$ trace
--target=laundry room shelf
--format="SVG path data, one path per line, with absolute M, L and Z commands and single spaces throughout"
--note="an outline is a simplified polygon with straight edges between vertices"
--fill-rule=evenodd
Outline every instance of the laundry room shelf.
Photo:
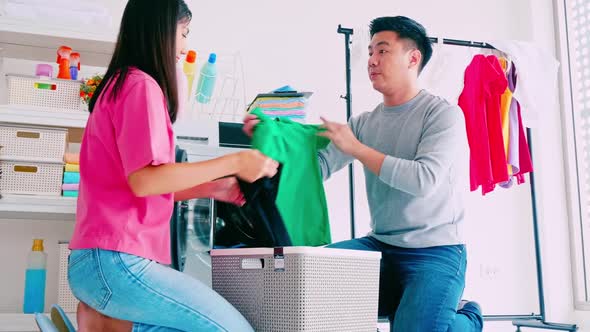
M 38 332 L 39 330 L 35 323 L 35 319 L 33 314 L 4 313 L 5 314 L 0 314 L 0 332 Z M 75 324 L 75 314 L 67 314 L 71 321 Z
M 17 218 L 30 218 L 35 217 L 43 219 L 72 219 L 76 212 L 77 198 L 54 196 L 10 195 L 3 195 L 0 199 L 0 213 Z
M 45 110 L 40 108 L 32 107 L 5 105 L 0 105 L 0 122 L 9 123 L 31 125 L 52 126 L 70 128 L 84 128 L 88 119 L 89 113 L 85 111 L 73 112 L 75 111 L 67 111 Z
M 51 63 L 55 62 L 57 48 L 62 45 L 67 45 L 83 55 L 84 65 L 99 66 L 103 67 L 108 65 L 113 52 L 116 38 L 116 31 L 97 33 L 82 29 L 75 30 L 71 27 L 57 27 L 47 24 L 34 23 L 17 19 L 0 18 L 0 46 L 3 50 L 3 56 L 7 57 L 40 61 Z

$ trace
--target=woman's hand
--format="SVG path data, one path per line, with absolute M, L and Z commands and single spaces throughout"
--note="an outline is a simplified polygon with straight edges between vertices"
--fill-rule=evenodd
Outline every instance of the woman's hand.
M 249 183 L 254 182 L 263 177 L 272 177 L 277 173 L 279 164 L 272 159 L 266 156 L 257 150 L 249 150 L 237 153 L 239 159 L 238 164 L 239 170 L 236 174 L 237 177 Z
M 209 192 L 209 196 L 214 199 L 220 201 L 230 203 L 239 206 L 243 206 L 246 202 L 245 197 L 240 189 L 239 184 L 236 177 L 228 177 L 226 178 L 222 178 L 211 182 L 205 185 L 210 186 Z

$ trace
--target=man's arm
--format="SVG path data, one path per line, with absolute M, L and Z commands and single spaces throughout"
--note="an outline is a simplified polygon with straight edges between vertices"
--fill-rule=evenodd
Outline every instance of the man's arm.
M 426 196 L 436 188 L 447 175 L 453 161 L 462 155 L 469 153 L 467 145 L 464 120 L 462 112 L 454 107 L 451 106 L 432 115 L 427 121 L 414 160 L 408 160 L 386 155 L 367 146 L 358 141 L 347 126 L 325 121 L 325 126 L 327 130 L 323 135 L 331 139 L 334 145 L 338 145 L 339 149 L 357 159 L 389 186 L 416 196 Z
M 382 181 L 393 187 L 416 196 L 426 196 L 436 189 L 442 182 L 446 180 L 449 172 L 454 162 L 460 162 L 469 152 L 463 113 L 456 106 L 449 106 L 444 109 L 435 113 L 426 120 L 421 139 L 414 160 L 409 160 L 388 156 L 384 159 L 379 173 L 377 173 Z
M 334 143 L 330 143 L 325 149 L 318 152 L 318 159 L 322 176 L 324 181 L 328 179 L 331 175 L 351 163 L 355 158 L 342 152 L 338 148 Z

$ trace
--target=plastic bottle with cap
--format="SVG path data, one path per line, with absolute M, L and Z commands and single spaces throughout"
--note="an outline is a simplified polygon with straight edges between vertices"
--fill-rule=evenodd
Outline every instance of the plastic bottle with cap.
M 216 53 L 211 53 L 207 62 L 203 66 L 201 70 L 197 88 L 197 94 L 196 98 L 198 102 L 204 104 L 209 103 L 213 94 L 216 79 L 217 75 L 216 58 Z
M 72 52 L 70 56 L 70 75 L 72 80 L 77 80 L 78 78 L 78 74 L 81 68 L 81 65 L 80 54 L 76 52 Z
M 44 312 L 46 277 L 46 272 L 47 254 L 44 252 L 43 239 L 34 239 L 33 242 L 32 251 L 28 254 L 27 263 L 27 268 L 25 274 L 25 282 L 24 293 L 23 312 L 26 313 Z
M 189 50 L 186 56 L 183 66 L 183 71 L 187 79 L 188 87 L 187 99 L 188 98 L 193 95 L 192 94 L 193 90 L 192 89 L 193 82 L 196 69 L 196 59 L 197 53 L 193 50 Z
M 59 67 L 57 78 L 64 79 L 71 79 L 70 70 L 70 58 L 72 51 L 71 47 L 65 46 L 60 46 L 57 52 L 57 58 L 56 62 L 59 64 L 58 69 Z

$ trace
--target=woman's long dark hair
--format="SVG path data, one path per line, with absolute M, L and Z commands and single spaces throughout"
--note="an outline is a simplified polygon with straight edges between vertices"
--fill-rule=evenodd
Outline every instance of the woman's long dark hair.
M 177 26 L 179 22 L 187 22 L 191 20 L 192 14 L 184 0 L 129 0 L 124 11 L 118 37 L 113 56 L 103 79 L 90 101 L 89 111 L 92 112 L 100 95 L 106 90 L 109 85 L 114 84 L 110 94 L 106 97 L 112 100 L 117 98 L 127 76 L 130 67 L 135 67 L 151 76 L 160 86 L 167 101 L 169 117 L 172 123 L 176 120 L 179 102 L 175 67 Z

